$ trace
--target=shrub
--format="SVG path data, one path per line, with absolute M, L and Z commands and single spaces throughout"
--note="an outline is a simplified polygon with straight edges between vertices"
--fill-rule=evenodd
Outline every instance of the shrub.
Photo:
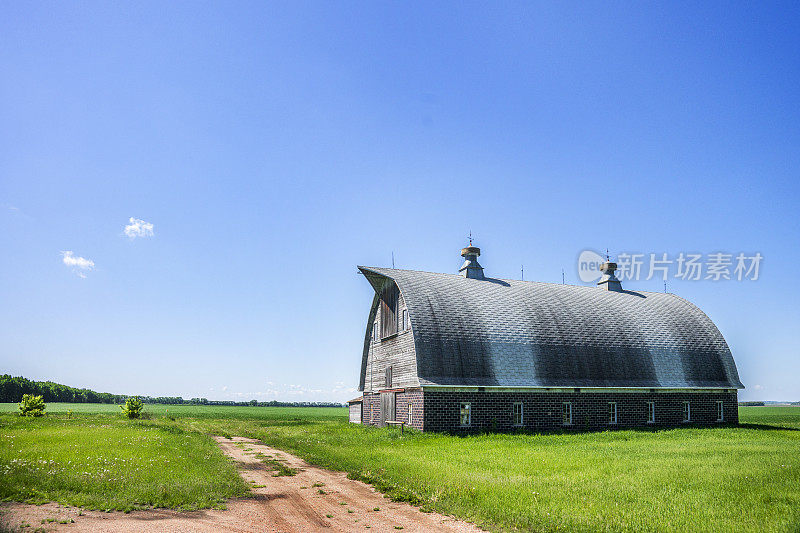
M 122 410 L 124 415 L 128 418 L 133 419 L 140 418 L 142 414 L 143 402 L 138 398 L 128 398 L 123 406 L 119 406 Z
M 22 400 L 19 404 L 20 415 L 25 416 L 36 417 L 44 415 L 44 413 L 46 406 L 42 395 L 23 394 Z

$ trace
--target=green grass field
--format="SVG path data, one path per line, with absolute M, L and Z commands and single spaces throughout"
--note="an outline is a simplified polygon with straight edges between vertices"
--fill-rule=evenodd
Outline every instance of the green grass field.
M 579 434 L 510 434 L 461 437 L 408 432 L 402 437 L 393 429 L 368 428 L 348 424 L 346 409 L 174 406 L 145 406 L 152 419 L 135 423 L 119 418 L 117 406 L 50 404 L 45 419 L 25 421 L 11 414 L 16 405 L 0 404 L 0 421 L 0 498 L 50 500 L 89 507 L 126 509 L 145 505 L 186 508 L 214 505 L 246 490 L 231 466 L 206 435 L 223 434 L 254 437 L 320 465 L 348 472 L 352 477 L 370 482 L 390 495 L 497 530 L 578 531 L 721 531 L 797 531 L 800 527 L 800 407 L 740 407 L 741 427 L 687 428 L 658 431 L 621 431 Z

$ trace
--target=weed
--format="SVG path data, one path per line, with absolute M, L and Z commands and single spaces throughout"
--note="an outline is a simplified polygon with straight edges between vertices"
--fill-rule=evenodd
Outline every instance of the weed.
M 286 476 L 294 476 L 299 472 L 295 469 L 290 467 L 275 459 L 264 459 L 263 462 L 267 465 L 274 471 L 273 477 Z

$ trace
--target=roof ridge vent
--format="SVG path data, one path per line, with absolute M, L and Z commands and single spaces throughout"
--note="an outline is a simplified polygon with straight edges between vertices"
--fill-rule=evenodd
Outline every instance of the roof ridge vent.
M 479 264 L 477 259 L 480 254 L 480 248 L 472 246 L 471 239 L 470 240 L 470 246 L 466 247 L 461 250 L 461 256 L 466 259 L 460 268 L 459 273 L 466 278 L 484 280 L 483 267 Z
M 607 254 L 606 261 L 600 265 L 601 277 L 597 284 L 600 288 L 610 291 L 623 292 L 620 280 L 615 275 L 615 271 L 617 268 L 617 263 L 611 262 Z

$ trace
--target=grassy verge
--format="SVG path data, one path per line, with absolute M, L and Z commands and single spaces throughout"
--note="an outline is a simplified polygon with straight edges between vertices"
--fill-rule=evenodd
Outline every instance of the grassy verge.
M 246 494 L 248 489 L 233 465 L 207 436 L 164 421 L 128 421 L 116 416 L 67 416 L 51 414 L 39 419 L 23 419 L 9 414 L 0 417 L 0 499 L 34 502 L 55 501 L 64 504 L 94 509 L 125 511 L 142 507 L 164 507 L 182 509 L 221 506 L 228 498 Z

